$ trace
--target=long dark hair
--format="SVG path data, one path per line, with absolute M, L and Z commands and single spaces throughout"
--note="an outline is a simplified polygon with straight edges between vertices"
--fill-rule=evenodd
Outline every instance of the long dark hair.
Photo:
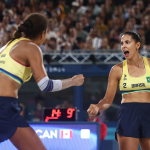
M 134 39 L 136 43 L 139 42 L 140 42 L 140 48 L 139 49 L 140 51 L 142 42 L 140 34 L 136 32 L 132 31 L 126 31 L 126 32 L 122 34 L 122 36 L 125 35 L 129 35 L 133 38 L 131 39 Z
M 33 13 L 29 15 L 28 15 L 26 19 L 25 18 L 24 22 L 18 25 L 18 29 L 16 31 L 15 30 L 13 34 L 15 39 L 18 38 L 22 37 L 22 31 L 25 36 L 26 37 L 30 39 L 35 39 L 44 31 L 46 31 L 48 25 L 48 21 L 47 19 L 44 15 L 37 13 Z

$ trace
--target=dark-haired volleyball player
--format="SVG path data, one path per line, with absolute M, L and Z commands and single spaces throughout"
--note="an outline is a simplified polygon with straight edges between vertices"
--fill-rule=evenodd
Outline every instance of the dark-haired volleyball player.
M 19 113 L 20 108 L 17 102 L 18 95 L 18 91 L 22 84 L 28 81 L 31 77 L 32 73 L 40 89 L 45 92 L 58 91 L 73 86 L 78 86 L 82 85 L 84 81 L 84 77 L 82 75 L 78 75 L 68 79 L 64 80 L 53 80 L 49 79 L 43 65 L 42 54 L 39 46 L 42 44 L 46 37 L 47 31 L 47 25 L 48 23 L 46 17 L 40 14 L 36 13 L 28 16 L 23 23 L 18 26 L 18 30 L 15 31 L 14 35 L 15 39 L 11 41 L 3 47 L 0 51 L 0 142 L 9 139 L 14 145 L 17 149 L 22 150 L 46 150 L 46 149 L 40 139 L 34 131 L 23 118 Z
M 107 91 L 104 98 L 96 105 L 91 104 L 88 110 L 88 114 L 95 114 L 99 111 L 104 110 L 110 107 L 111 105 L 117 89 L 118 84 L 122 93 L 122 99 L 120 108 L 118 112 L 118 120 L 116 132 L 119 144 L 120 150 L 138 150 L 139 142 L 142 150 L 150 150 L 150 58 L 143 57 L 139 54 L 139 50 L 141 45 L 141 39 L 139 34 L 131 31 L 128 31 L 123 34 L 121 38 L 121 48 L 126 60 L 114 66 L 111 70 L 109 75 Z

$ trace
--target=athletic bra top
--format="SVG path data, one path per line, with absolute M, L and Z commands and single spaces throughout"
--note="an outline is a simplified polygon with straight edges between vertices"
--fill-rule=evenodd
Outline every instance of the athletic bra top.
M 12 58 L 11 59 L 10 52 L 11 48 L 18 42 L 22 40 L 30 40 L 26 38 L 18 38 L 20 39 L 16 39 L 13 41 L 7 46 L 4 49 L 0 55 L 0 72 L 1 72 L 7 75 L 13 79 L 20 84 L 24 84 L 22 83 L 29 81 L 32 76 L 31 68 L 30 66 L 26 66 L 20 63 Z
M 119 82 L 119 87 L 122 94 L 126 94 L 135 92 L 144 91 L 150 91 L 150 68 L 146 57 L 143 57 L 144 62 L 145 66 L 145 74 L 143 76 L 137 77 L 131 77 L 128 72 L 127 60 L 124 60 L 123 63 L 123 71 L 121 79 Z

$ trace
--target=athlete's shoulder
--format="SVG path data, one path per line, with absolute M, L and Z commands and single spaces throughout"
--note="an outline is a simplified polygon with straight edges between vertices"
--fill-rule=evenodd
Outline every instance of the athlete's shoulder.
M 122 71 L 123 67 L 123 62 L 121 62 L 117 64 L 112 67 L 112 70 L 115 71 Z
M 26 41 L 23 43 L 19 45 L 22 46 L 24 50 L 23 49 L 24 53 L 26 53 L 28 55 L 37 55 L 35 54 L 41 55 L 42 53 L 40 47 L 36 44 L 32 42 L 28 41 Z
M 116 79 L 120 79 L 122 75 L 123 66 L 123 62 L 120 63 L 113 66 L 110 72 L 110 75 L 116 78 Z

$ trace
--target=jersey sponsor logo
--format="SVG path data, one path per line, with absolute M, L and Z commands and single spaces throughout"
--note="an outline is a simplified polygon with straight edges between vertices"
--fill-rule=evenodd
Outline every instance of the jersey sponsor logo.
M 0 61 L 0 63 L 5 64 L 5 61 Z
M 4 54 L 0 57 L 5 57 L 7 55 L 5 54 Z
M 147 81 L 147 83 L 150 83 L 150 77 L 146 77 Z
M 30 76 L 29 75 L 26 79 L 26 80 L 29 79 Z
M 132 89 L 133 88 L 138 87 L 146 87 L 145 84 L 146 83 L 140 83 L 136 84 L 131 84 Z
M 127 80 L 127 75 L 125 73 L 124 76 L 123 80 Z

